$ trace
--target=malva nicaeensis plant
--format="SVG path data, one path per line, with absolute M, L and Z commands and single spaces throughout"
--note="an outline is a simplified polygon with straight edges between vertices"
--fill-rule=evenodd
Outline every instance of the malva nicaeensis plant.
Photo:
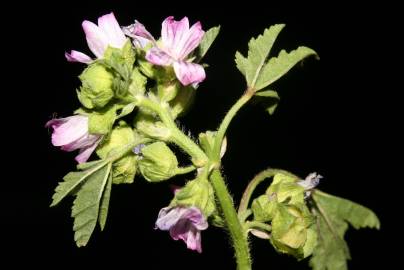
M 142 24 L 136 21 L 133 25 L 121 28 L 112 13 L 99 17 L 97 25 L 86 20 L 82 24 L 89 47 L 96 59 L 77 51 L 64 54 L 69 62 L 83 62 L 88 65 L 79 77 L 82 84 L 77 94 L 82 107 L 76 110 L 73 116 L 50 120 L 45 126 L 53 128 L 52 144 L 66 151 L 79 150 L 77 170 L 66 175 L 56 188 L 51 206 L 55 206 L 65 197 L 70 194 L 75 196 L 72 210 L 74 238 L 78 247 L 87 245 L 98 221 L 102 231 L 105 226 L 108 212 L 109 201 L 113 184 L 131 184 L 137 174 L 150 182 L 161 182 L 182 174 L 188 179 L 183 187 L 175 190 L 173 199 L 167 206 L 161 209 L 156 222 L 156 228 L 169 231 L 171 238 L 183 240 L 189 249 L 202 252 L 201 235 L 210 225 L 221 227 L 228 231 L 234 248 L 238 269 L 251 269 L 251 262 L 248 239 L 252 236 L 265 239 L 278 251 L 302 259 L 310 256 L 310 266 L 317 270 L 336 270 L 347 269 L 347 260 L 351 258 L 344 236 L 349 224 L 357 229 L 362 227 L 379 228 L 379 221 L 372 211 L 353 202 L 324 193 L 316 188 L 322 176 L 313 173 L 303 179 L 289 172 L 278 169 L 267 169 L 257 174 L 247 186 L 237 209 L 222 176 L 221 160 L 226 150 L 226 131 L 233 118 L 248 101 L 258 97 L 266 102 L 268 113 L 273 114 L 279 99 L 278 93 L 270 86 L 304 58 L 317 55 L 315 51 L 306 47 L 299 47 L 292 52 L 281 51 L 277 57 L 269 58 L 271 48 L 284 25 L 278 24 L 266 29 L 263 34 L 250 40 L 247 58 L 237 51 L 235 59 L 238 68 L 245 78 L 247 83 L 245 92 L 229 111 L 216 131 L 207 131 L 200 134 L 197 143 L 176 126 L 176 119 L 185 113 L 191 104 L 199 85 L 206 77 L 202 60 L 218 34 L 221 27 L 215 27 L 205 32 L 199 22 L 190 27 L 186 17 L 179 21 L 169 16 L 162 24 L 161 38 L 155 39 Z M 190 163 L 186 166 L 179 166 L 173 144 L 189 155 Z M 273 179 L 264 193 L 253 196 L 255 188 L 267 179 Z M 88 162 L 94 151 L 99 158 Z

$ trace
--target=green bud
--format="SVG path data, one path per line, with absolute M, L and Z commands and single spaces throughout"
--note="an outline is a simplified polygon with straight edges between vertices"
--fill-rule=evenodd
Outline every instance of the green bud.
M 175 81 L 171 81 L 167 82 L 162 82 L 158 83 L 157 88 L 157 95 L 161 101 L 165 101 L 167 102 L 172 100 L 176 97 L 179 90 L 181 86 L 179 82 Z
M 80 90 L 77 94 L 79 99 L 83 106 L 89 109 L 97 108 L 101 108 L 105 106 L 110 100 L 114 96 L 112 88 L 113 77 L 112 74 L 107 71 L 105 67 L 97 63 L 95 63 L 88 66 L 79 77 L 82 83 Z
M 298 205 L 287 205 L 279 204 L 277 212 L 272 221 L 271 244 L 280 252 L 292 255 L 299 259 L 303 259 L 311 254 L 316 243 L 317 237 L 316 233 L 313 227 L 313 219 L 308 209 L 304 204 Z
M 108 139 L 103 142 L 98 148 L 96 152 L 99 157 L 103 159 L 107 158 L 111 154 L 115 152 L 140 139 L 140 136 L 136 134 L 133 130 L 122 121 L 121 121 L 119 126 L 115 127 L 112 131 Z M 124 156 L 113 163 L 112 170 L 113 182 L 114 184 L 127 183 L 132 183 L 134 179 L 136 172 L 136 165 L 137 161 L 135 153 L 130 152 Z
M 196 93 L 196 89 L 191 86 L 181 86 L 178 92 L 176 97 L 171 101 L 170 102 L 170 107 L 172 108 L 171 112 L 174 118 L 176 118 L 183 115 L 187 113 L 189 109 L 192 105 L 195 99 Z
M 304 191 L 305 191 L 303 187 L 297 184 L 297 178 L 292 176 L 281 173 L 279 173 L 274 176 L 272 184 L 269 187 L 266 192 L 266 194 L 271 195 L 276 195 L 278 202 L 287 202 L 290 204 L 304 203 Z
M 139 167 L 140 171 L 144 178 L 150 182 L 158 182 L 166 180 L 176 175 L 176 171 L 178 167 L 178 162 L 176 156 L 166 144 L 162 142 L 156 142 L 145 146 L 142 150 L 142 158 L 138 160 Z
M 278 202 L 274 196 L 269 195 L 265 194 L 266 195 L 262 195 L 257 198 L 252 202 L 251 209 L 254 215 L 254 220 L 262 222 L 268 222 L 272 220 L 273 219 L 277 209 L 278 203 Z
M 216 208 L 214 196 L 214 191 L 209 181 L 205 178 L 197 178 L 191 181 L 190 181 L 182 188 L 176 192 L 175 196 L 170 205 L 171 206 L 178 206 L 176 205 L 185 206 L 195 206 L 199 208 L 207 218 L 216 212 Z M 218 216 L 214 218 L 219 224 L 220 222 Z
M 134 96 L 138 95 L 139 94 L 144 94 L 144 93 L 146 90 L 147 78 L 140 73 L 139 69 L 135 68 L 134 68 L 131 75 L 131 82 L 129 86 L 129 93 L 130 93 Z
M 116 119 L 116 107 L 114 106 L 107 106 L 102 109 L 98 111 L 92 111 L 89 115 L 88 113 L 89 121 L 89 133 L 94 134 L 102 134 L 104 135 L 109 133 Z
M 141 133 L 151 138 L 160 139 L 158 140 L 166 141 L 170 138 L 171 134 L 171 133 L 170 129 L 165 126 L 162 122 L 156 120 L 152 115 L 145 113 L 140 112 L 137 116 L 135 120 L 135 125 L 137 130 Z

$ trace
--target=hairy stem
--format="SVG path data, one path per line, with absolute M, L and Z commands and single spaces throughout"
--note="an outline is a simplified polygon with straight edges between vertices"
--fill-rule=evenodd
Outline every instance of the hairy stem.
M 222 143 L 228 127 L 230 123 L 239 110 L 249 101 L 254 94 L 254 93 L 253 89 L 249 88 L 248 88 L 238 101 L 232 106 L 221 123 L 219 127 L 216 135 L 214 147 L 213 152 L 213 157 L 212 157 L 215 162 L 218 162 L 220 159 L 220 152 Z
M 137 96 L 136 98 L 139 106 L 144 107 L 156 113 L 164 124 L 170 129 L 171 133 L 169 140 L 170 141 L 176 144 L 180 147 L 187 153 L 191 156 L 193 164 L 197 167 L 202 167 L 208 162 L 208 158 L 199 146 L 191 139 L 187 136 L 178 128 L 173 119 L 168 109 L 169 109 L 168 104 L 161 104 L 158 102 L 150 99 L 143 96 Z
M 231 195 L 229 193 L 223 178 L 219 170 L 215 169 L 212 173 L 210 178 L 213 187 L 215 191 L 216 196 L 220 204 L 226 224 L 228 229 L 234 246 L 238 270 L 251 270 L 251 262 L 248 243 L 247 238 L 244 233 L 244 230 L 238 218 L 237 213 L 235 209 Z

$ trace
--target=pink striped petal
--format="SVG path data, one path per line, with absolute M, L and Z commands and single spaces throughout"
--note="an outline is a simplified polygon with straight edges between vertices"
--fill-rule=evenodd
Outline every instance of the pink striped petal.
M 88 117 L 82 116 L 77 115 L 77 116 L 68 117 L 65 122 L 57 126 L 51 126 L 54 128 L 54 132 L 52 134 L 52 144 L 55 146 L 61 146 L 69 144 L 79 139 L 87 134 L 88 130 Z
M 185 34 L 184 33 L 182 38 L 176 45 L 175 50 L 175 54 L 178 58 L 176 59 L 180 60 L 184 60 L 200 43 L 203 37 L 205 32 L 202 29 L 201 22 L 196 22 Z
M 186 39 L 187 34 L 189 30 L 189 22 L 187 17 L 185 17 L 180 21 L 174 21 L 174 17 L 170 16 L 163 21 L 162 26 L 162 31 L 161 33 L 163 46 L 166 51 L 170 53 L 173 57 L 179 60 L 177 53 L 179 45 L 185 41 L 182 40 Z
M 126 38 L 124 34 L 113 13 L 112 12 L 108 14 L 98 18 L 98 26 L 99 28 L 104 34 L 107 38 L 108 44 L 112 47 L 118 48 L 122 48 L 125 44 L 126 42 Z
M 106 49 L 108 46 L 108 38 L 105 34 L 98 26 L 93 23 L 89 21 L 83 21 L 82 26 L 83 29 L 85 33 L 87 42 L 90 49 L 97 57 L 98 58 L 102 58 Z
M 79 62 L 87 64 L 90 64 L 93 60 L 87 55 L 78 51 L 73 50 L 72 49 L 70 53 L 66 52 L 65 51 L 65 56 L 67 60 L 67 61 L 72 62 Z
M 128 36 L 134 38 L 136 38 L 141 37 L 149 40 L 155 42 L 155 40 L 153 36 L 151 35 L 149 31 L 147 31 L 144 25 L 136 20 L 135 19 L 135 23 L 131 25 L 124 27 L 123 28 L 124 33 Z
M 145 59 L 156 65 L 165 66 L 171 65 L 173 62 L 173 60 L 171 56 L 170 56 L 162 50 L 157 47 L 154 47 L 147 51 Z
M 80 154 L 76 156 L 75 159 L 78 163 L 83 163 L 87 161 L 98 145 L 98 144 L 100 140 L 97 141 L 97 142 L 90 146 L 85 148 L 82 148 L 79 153 Z
M 199 83 L 203 81 L 206 77 L 206 75 L 204 69 L 201 65 L 192 63 L 185 62 L 181 62 L 177 61 L 173 65 L 176 76 L 181 83 L 185 86 L 189 85 L 190 84 Z

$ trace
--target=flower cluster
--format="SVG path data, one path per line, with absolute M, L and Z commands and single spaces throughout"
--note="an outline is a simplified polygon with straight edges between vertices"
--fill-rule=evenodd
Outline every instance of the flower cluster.
M 139 100 L 148 100 L 160 106 L 166 104 L 171 107 L 171 116 L 173 120 L 186 110 L 194 95 L 196 86 L 206 78 L 204 67 L 195 62 L 195 51 L 201 43 L 205 33 L 199 21 L 190 27 L 187 16 L 177 22 L 171 15 L 162 22 L 161 39 L 155 39 L 140 22 L 124 27 L 120 26 L 112 12 L 98 18 L 98 24 L 85 20 L 82 24 L 88 46 L 95 59 L 84 53 L 74 50 L 65 53 L 66 61 L 83 63 L 87 65 L 80 77 L 82 84 L 77 94 L 82 106 L 73 116 L 49 120 L 45 126 L 52 128 L 52 144 L 66 151 L 80 150 L 76 160 L 83 167 L 95 151 L 100 159 L 106 159 L 127 145 L 133 145 L 133 151 L 124 154 L 113 162 L 111 172 L 113 184 L 131 183 L 137 172 L 150 182 L 164 181 L 182 172 L 175 155 L 168 145 L 171 131 L 167 124 L 159 121 L 151 111 L 139 105 Z M 175 199 L 175 205 L 163 208 L 160 212 L 156 224 L 156 228 L 169 231 L 174 240 L 182 239 L 190 249 L 201 252 L 201 231 L 208 227 L 208 217 L 212 214 L 212 210 L 206 211 L 206 206 L 197 202 L 203 200 L 213 201 L 213 193 L 193 190 L 190 201 L 181 203 Z M 120 118 L 129 114 L 134 114 L 133 127 Z M 178 195 L 188 191 L 191 184 L 187 185 Z M 147 88 L 147 81 L 152 81 L 153 87 Z

